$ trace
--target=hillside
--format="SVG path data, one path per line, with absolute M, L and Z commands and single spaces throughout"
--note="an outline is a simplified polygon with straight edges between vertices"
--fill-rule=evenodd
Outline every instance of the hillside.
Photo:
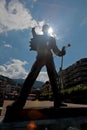
M 40 81 L 35 81 L 34 85 L 32 86 L 37 87 L 41 87 L 44 83 Z M 13 79 L 14 81 L 22 85 L 24 83 L 24 79 Z
M 0 80 L 1 84 L 6 83 L 7 84 L 14 85 L 19 84 L 21 87 L 24 81 L 24 79 L 11 79 L 5 76 L 1 75 L 0 76 Z M 34 87 L 39 87 L 43 85 L 44 83 L 40 81 L 37 81 L 34 83 Z
M 3 83 L 8 84 L 14 85 L 18 82 L 14 81 L 14 80 L 2 75 L 0 75 L 0 83 L 3 84 Z

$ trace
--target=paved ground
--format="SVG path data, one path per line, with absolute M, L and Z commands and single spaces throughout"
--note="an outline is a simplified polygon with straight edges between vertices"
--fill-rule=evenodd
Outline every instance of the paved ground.
M 35 100 L 37 101 L 26 101 L 25 107 L 23 108 L 45 108 L 52 107 L 53 106 L 53 102 L 51 101 L 41 101 Z M 3 106 L 1 114 L 1 116 L 4 116 L 6 111 L 6 108 L 7 106 L 13 104 L 11 103 L 15 101 L 9 100 L 5 100 Z M 70 108 L 87 108 L 87 105 L 77 104 L 67 103 L 67 107 Z
M 37 101 L 26 101 L 25 107 L 23 108 L 43 108 L 52 107 L 53 106 L 53 102 L 49 101 L 41 101 L 35 100 Z M 15 101 L 9 100 L 5 100 L 3 106 L 1 114 L 1 116 L 5 115 L 6 109 L 7 106 L 13 104 L 11 103 Z

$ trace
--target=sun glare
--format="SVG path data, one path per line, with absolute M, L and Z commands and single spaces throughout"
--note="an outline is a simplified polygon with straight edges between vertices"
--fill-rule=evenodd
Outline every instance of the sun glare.
M 53 30 L 51 26 L 48 30 L 48 34 L 51 35 L 53 34 Z

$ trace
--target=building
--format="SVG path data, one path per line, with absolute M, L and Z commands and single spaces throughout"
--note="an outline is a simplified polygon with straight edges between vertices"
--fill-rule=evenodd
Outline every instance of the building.
M 62 71 L 62 75 L 63 85 L 64 88 L 68 88 L 73 87 L 78 85 L 82 86 L 86 85 L 87 87 L 87 58 L 82 58 L 84 59 L 81 59 L 72 65 Z M 60 77 L 60 73 L 58 73 L 59 75 Z

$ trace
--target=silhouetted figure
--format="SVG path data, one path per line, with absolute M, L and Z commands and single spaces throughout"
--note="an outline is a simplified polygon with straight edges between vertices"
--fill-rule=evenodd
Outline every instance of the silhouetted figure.
M 42 67 L 45 65 L 46 67 L 49 78 L 52 88 L 54 99 L 54 107 L 59 107 L 61 104 L 60 96 L 59 92 L 58 83 L 58 78 L 54 63 L 53 59 L 52 50 L 56 55 L 60 56 L 65 55 L 65 50 L 60 51 L 57 46 L 56 43 L 55 38 L 50 36 L 49 37 L 48 31 L 49 27 L 48 25 L 44 25 L 42 29 L 43 33 L 43 35 L 37 35 L 35 31 L 35 28 L 32 28 L 32 33 L 33 37 L 30 42 L 31 44 L 31 50 L 33 50 L 37 51 L 37 55 L 36 60 L 33 65 L 30 72 L 24 82 L 22 89 L 18 98 L 11 106 L 11 107 L 15 109 L 19 109 L 23 108 L 26 102 L 28 95 L 29 94 L 34 83 Z

